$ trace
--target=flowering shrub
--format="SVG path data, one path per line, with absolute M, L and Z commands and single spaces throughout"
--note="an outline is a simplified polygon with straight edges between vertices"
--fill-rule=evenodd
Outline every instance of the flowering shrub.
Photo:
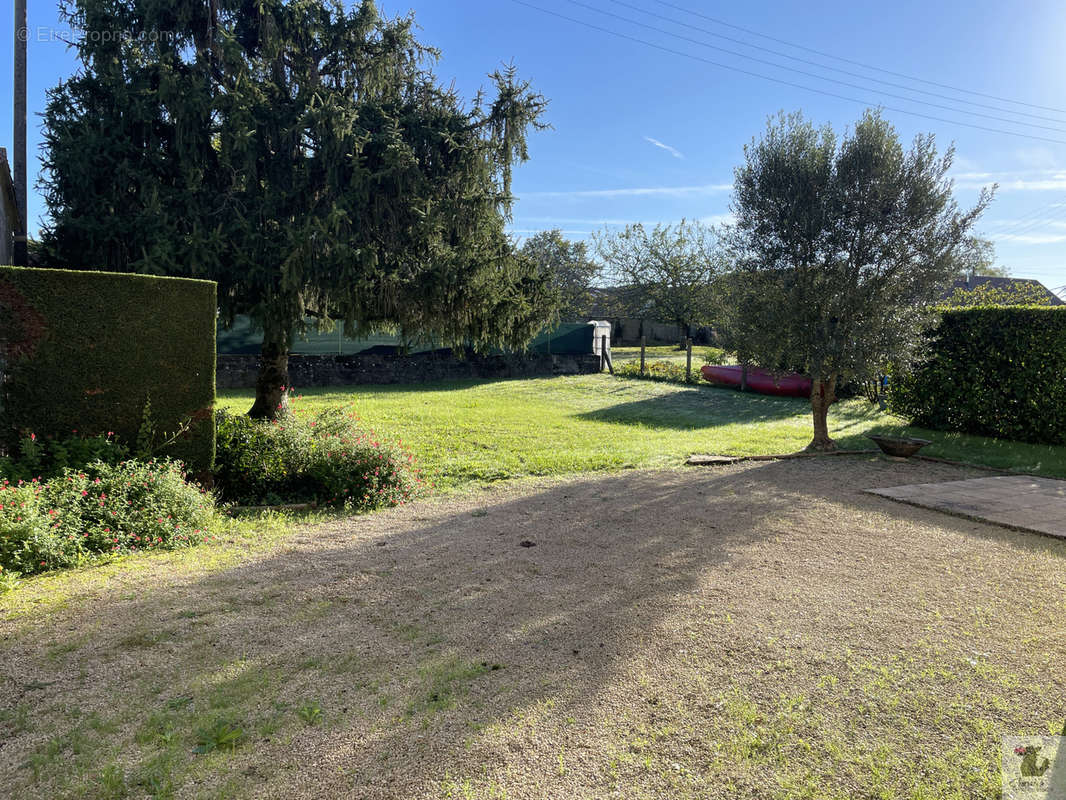
M 401 504 L 412 498 L 423 482 L 411 454 L 397 444 L 380 438 L 371 431 L 361 429 L 356 416 L 339 408 L 332 408 L 313 416 L 299 416 L 290 410 L 273 423 L 222 412 L 217 413 L 216 484 L 224 499 L 243 504 L 270 504 L 315 502 L 356 511 Z
M 101 461 L 108 464 L 117 464 L 129 457 L 129 450 L 115 440 L 113 433 L 96 436 L 81 436 L 73 430 L 70 436 L 58 438 L 50 437 L 40 437 L 32 433 L 25 434 L 19 441 L 17 453 L 0 459 L 0 478 L 13 481 L 50 478 L 60 474 L 67 468 L 79 469 L 95 461 Z
M 212 497 L 186 481 L 180 465 L 173 461 L 129 462 L 113 465 L 97 462 L 78 470 L 68 469 L 51 480 L 0 481 L 0 569 L 26 574 L 76 565 L 100 554 L 114 554 L 189 546 L 209 539 L 218 520 Z

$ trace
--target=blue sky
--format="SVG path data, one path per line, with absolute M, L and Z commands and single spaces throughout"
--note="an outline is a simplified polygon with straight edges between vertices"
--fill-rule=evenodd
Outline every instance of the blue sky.
M 1059 0 L 951 0 L 872 3 L 843 0 L 725 3 L 688 0 L 457 0 L 414 3 L 385 0 L 380 5 L 389 15 L 414 10 L 425 42 L 443 49 L 437 72 L 470 97 L 493 68 L 511 60 L 551 101 L 547 117 L 555 129 L 532 136 L 531 161 L 516 173 L 517 204 L 513 228 L 519 235 L 555 226 L 575 237 L 625 222 L 673 222 L 683 217 L 717 221 L 728 215 L 730 183 L 744 144 L 762 131 L 768 115 L 797 109 L 842 131 L 868 105 L 881 104 L 906 141 L 922 130 L 934 132 L 941 146 L 955 141 L 957 193 L 960 204 L 972 202 L 981 185 L 997 181 L 1002 188 L 978 230 L 996 240 L 998 259 L 1018 276 L 1039 278 L 1052 288 L 1066 285 L 1066 49 L 1062 45 L 1066 6 Z M 45 90 L 73 71 L 74 60 L 50 29 L 61 29 L 53 0 L 30 0 L 30 113 L 43 110 Z M 0 63 L 5 65 L 0 111 L 0 144 L 11 145 L 11 14 L 0 19 Z M 30 207 L 31 227 L 45 211 L 35 196 Z M 37 118 L 31 124 L 31 152 L 40 141 Z

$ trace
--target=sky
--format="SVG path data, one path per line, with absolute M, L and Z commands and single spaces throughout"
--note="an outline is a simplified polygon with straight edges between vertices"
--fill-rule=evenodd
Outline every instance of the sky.
M 1016 276 L 1037 278 L 1053 289 L 1066 285 L 1066 47 L 1066 3 L 1056 0 L 1005 3 L 1000 0 L 895 0 L 891 4 L 835 0 L 718 2 L 675 0 L 379 0 L 386 15 L 414 13 L 422 41 L 442 50 L 437 75 L 471 98 L 493 69 L 510 62 L 550 101 L 546 116 L 553 129 L 530 136 L 530 161 L 516 171 L 513 231 L 518 237 L 556 227 L 572 239 L 630 223 L 672 223 L 684 218 L 717 223 L 728 219 L 733 169 L 742 161 L 744 144 L 761 134 L 769 116 L 797 110 L 842 132 L 868 107 L 880 106 L 906 143 L 921 132 L 935 133 L 939 147 L 955 146 L 956 197 L 963 207 L 973 203 L 982 186 L 999 183 L 997 197 L 975 230 L 996 242 L 997 260 Z M 75 59 L 61 39 L 71 37 L 52 0 L 29 0 L 30 181 L 40 170 L 36 158 L 46 91 L 77 69 Z M 0 18 L 0 147 L 11 145 L 12 14 Z M 36 192 L 30 202 L 31 230 L 42 224 L 47 210 Z

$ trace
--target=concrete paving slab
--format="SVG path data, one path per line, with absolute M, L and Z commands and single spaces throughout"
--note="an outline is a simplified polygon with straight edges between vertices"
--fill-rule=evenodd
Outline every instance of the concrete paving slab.
M 1006 475 L 940 483 L 918 484 L 865 490 L 869 493 L 908 504 L 1007 527 L 1066 539 L 1066 481 L 1024 476 Z

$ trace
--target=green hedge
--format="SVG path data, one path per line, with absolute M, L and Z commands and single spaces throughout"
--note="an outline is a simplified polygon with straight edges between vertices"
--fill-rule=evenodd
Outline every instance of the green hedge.
M 160 454 L 182 459 L 194 473 L 209 470 L 214 458 L 216 287 L 213 282 L 115 273 L 0 267 L 0 437 L 9 448 L 24 431 L 41 436 L 97 435 L 111 433 L 132 447 L 136 444 L 146 403 L 150 397 L 151 419 L 161 441 L 191 419 L 191 428 Z
M 932 429 L 956 431 L 1038 443 L 1066 444 L 1066 307 L 1027 307 L 985 307 L 943 310 L 938 327 L 931 333 L 932 349 L 929 358 L 915 368 L 893 376 L 890 403 L 894 411 L 912 419 L 915 424 Z

